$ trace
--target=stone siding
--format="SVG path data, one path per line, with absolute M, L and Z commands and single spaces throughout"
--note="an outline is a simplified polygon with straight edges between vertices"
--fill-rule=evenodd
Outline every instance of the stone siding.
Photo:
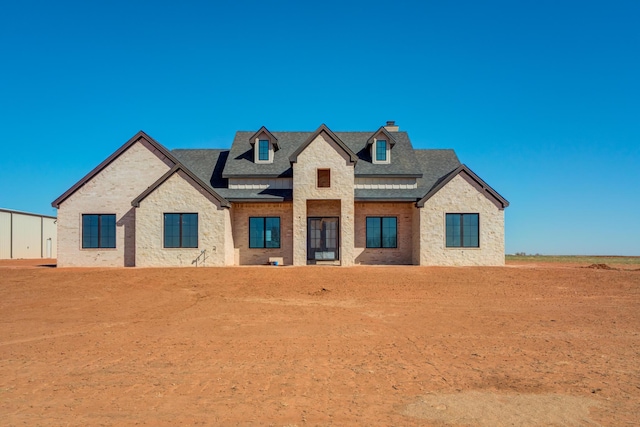
M 191 266 L 194 259 L 206 248 L 207 254 L 206 265 L 264 265 L 272 258 L 282 258 L 285 265 L 307 265 L 308 217 L 339 217 L 339 264 L 345 266 L 361 264 L 476 265 L 504 265 L 504 211 L 499 203 L 492 199 L 464 171 L 454 178 L 420 208 L 413 203 L 387 202 L 354 202 L 354 185 L 399 188 L 416 184 L 398 179 L 354 179 L 354 165 L 346 152 L 323 131 L 297 155 L 293 166 L 293 178 L 286 178 L 286 186 L 293 188 L 293 202 L 273 203 L 234 203 L 230 209 L 221 207 L 219 202 L 195 183 L 183 172 L 176 173 L 142 201 L 139 208 L 132 208 L 131 202 L 173 166 L 173 162 L 160 153 L 153 145 L 141 138 L 61 203 L 58 213 L 58 266 Z M 165 212 L 184 213 L 197 212 L 199 216 L 199 248 L 163 248 L 163 225 Z M 480 222 L 480 248 L 446 248 L 445 213 L 478 213 Z M 116 249 L 86 249 L 82 247 L 82 214 L 116 214 Z M 249 249 L 249 217 L 278 216 L 281 220 L 281 248 Z M 366 220 L 368 216 L 397 216 L 397 248 L 366 248 Z M 274 181 L 276 187 L 285 185 L 284 179 L 229 183 L 242 186 L 262 187 Z M 330 186 L 322 189 L 317 186 L 317 169 L 330 169 Z
M 188 267 L 195 266 L 194 260 L 200 256 L 202 251 L 206 250 L 204 258 L 199 258 L 198 265 L 211 266 L 225 266 L 227 261 L 225 245 L 233 243 L 225 241 L 227 221 L 229 210 L 220 206 L 219 202 L 207 192 L 203 190 L 183 172 L 177 172 L 167 179 L 163 184 L 141 201 L 140 205 L 136 210 L 136 265 L 141 267 L 160 266 Z M 164 248 L 164 213 L 198 213 L 198 248 Z
M 173 163 L 148 143 L 142 139 L 130 147 L 78 190 L 62 202 L 58 210 L 58 239 L 57 262 L 59 267 L 78 266 L 135 266 L 135 211 L 130 202 L 139 195 L 172 167 Z M 116 249 L 83 249 L 81 241 L 82 235 L 82 214 L 116 214 Z
M 418 209 L 415 205 L 412 211 L 412 265 L 420 265 L 421 261 L 421 213 L 422 209 Z
M 356 202 L 355 209 L 355 264 L 391 265 L 412 264 L 413 260 L 413 211 L 417 210 L 414 203 L 404 203 Z M 366 248 L 366 218 L 373 216 L 397 217 L 397 248 Z
M 293 265 L 293 209 L 291 201 L 282 203 L 237 203 L 233 204 L 233 238 L 235 249 L 235 263 L 238 265 L 264 265 L 268 263 L 270 257 L 282 257 L 285 265 Z M 280 248 L 249 248 L 249 217 L 280 217 L 281 236 Z
M 234 212 L 233 207 L 225 209 L 226 212 L 224 218 L 225 225 L 224 228 L 225 238 L 224 257 L 225 261 L 224 262 L 225 265 L 238 265 L 235 261 L 235 253 L 233 233 L 233 224 Z
M 307 200 L 333 200 L 340 201 L 340 264 L 344 266 L 353 265 L 354 257 L 354 165 L 350 163 L 349 156 L 324 133 L 320 133 L 298 156 L 297 162 L 293 164 L 293 227 L 294 231 L 293 246 L 293 265 L 307 265 Z M 317 169 L 331 169 L 331 184 L 329 188 L 318 188 L 316 184 L 317 174 Z
M 307 200 L 307 217 L 340 217 L 341 213 L 341 200 Z
M 495 203 L 477 190 L 461 173 L 454 178 L 425 203 L 424 207 L 420 209 L 420 265 L 452 265 L 459 266 L 482 265 L 504 265 L 504 210 L 498 208 Z M 445 218 L 445 213 L 479 213 L 479 248 L 445 248 L 446 243 Z

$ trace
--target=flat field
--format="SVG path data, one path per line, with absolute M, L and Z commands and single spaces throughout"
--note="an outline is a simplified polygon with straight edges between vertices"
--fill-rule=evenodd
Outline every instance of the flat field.
M 640 419 L 640 270 L 635 263 L 609 264 L 615 269 L 591 268 L 580 262 L 551 263 L 510 261 L 502 268 L 385 267 L 259 267 L 159 269 L 68 269 L 39 266 L 54 262 L 0 261 L 0 425 L 18 426 L 143 425 L 309 425 L 558 426 L 637 425 Z

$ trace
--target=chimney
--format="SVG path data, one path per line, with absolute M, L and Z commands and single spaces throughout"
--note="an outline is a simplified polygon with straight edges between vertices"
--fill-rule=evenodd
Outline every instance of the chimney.
M 395 121 L 387 121 L 385 127 L 386 130 L 390 132 L 397 132 L 399 131 L 399 127 L 395 125 Z

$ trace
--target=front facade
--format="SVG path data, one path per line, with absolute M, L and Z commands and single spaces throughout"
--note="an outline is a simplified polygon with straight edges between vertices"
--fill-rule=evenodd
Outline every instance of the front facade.
M 51 204 L 58 209 L 58 266 L 190 266 L 263 265 L 276 262 L 282 265 L 504 265 L 504 209 L 509 203 L 460 161 L 452 150 L 415 150 L 406 132 L 401 132 L 393 121 L 385 126 L 370 132 L 334 132 L 323 124 L 315 132 L 271 132 L 264 127 L 256 131 L 237 132 L 230 149 L 182 149 L 170 151 L 141 131 Z

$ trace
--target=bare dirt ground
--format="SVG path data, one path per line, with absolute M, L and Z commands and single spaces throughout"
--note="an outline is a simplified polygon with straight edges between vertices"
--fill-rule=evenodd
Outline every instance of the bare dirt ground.
M 355 267 L 265 267 L 162 269 L 64 269 L 41 267 L 56 261 L 0 261 L 0 425 L 283 425 L 584 426 L 637 426 L 640 419 L 640 272 L 633 265 L 612 270 L 573 265 L 538 265 L 509 263 L 507 268 Z

